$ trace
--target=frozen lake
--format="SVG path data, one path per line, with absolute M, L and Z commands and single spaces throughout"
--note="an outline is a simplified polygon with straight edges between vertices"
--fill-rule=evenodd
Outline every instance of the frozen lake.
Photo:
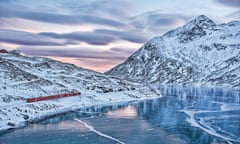
M 23 128 L 10 131 L 0 134 L 0 144 L 112 144 L 116 143 L 137 144 L 216 144 L 220 143 L 223 144 L 227 143 L 240 144 L 240 92 L 235 90 L 228 89 L 198 88 L 174 87 L 160 87 L 163 97 L 158 99 L 135 102 L 121 103 L 110 106 L 99 106 L 87 108 L 73 113 L 69 113 L 50 118 Z

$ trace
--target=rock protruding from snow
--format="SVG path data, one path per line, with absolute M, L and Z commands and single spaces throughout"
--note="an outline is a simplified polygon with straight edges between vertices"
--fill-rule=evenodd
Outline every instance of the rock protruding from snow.
M 8 53 L 8 51 L 4 49 L 0 49 L 0 53 Z
M 219 25 L 215 24 L 212 20 L 205 16 L 201 15 L 187 23 L 187 24 L 174 30 L 172 30 L 161 36 L 156 37 L 147 42 L 137 51 L 132 55 L 123 63 L 109 70 L 106 74 L 117 77 L 139 82 L 154 83 L 162 83 L 191 84 L 204 85 L 219 86 L 240 88 L 240 33 L 240 22 L 237 21 Z
M 210 19 L 204 15 L 201 15 L 196 18 L 192 20 L 184 26 L 184 28 L 188 28 L 192 29 L 198 27 L 198 28 L 211 29 L 217 25 Z

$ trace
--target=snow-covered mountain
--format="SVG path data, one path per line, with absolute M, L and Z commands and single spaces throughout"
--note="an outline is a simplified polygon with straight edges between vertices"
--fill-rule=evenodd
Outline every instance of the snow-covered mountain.
M 218 86 L 240 88 L 240 22 L 238 21 L 217 25 L 212 20 L 205 16 L 201 15 L 187 23 L 187 24 L 174 30 L 170 31 L 163 35 L 154 38 L 147 42 L 137 51 L 132 55 L 123 63 L 109 70 L 106 74 L 116 77 L 127 79 L 133 81 L 152 83 L 164 83 L 168 84 L 172 83 L 181 84 L 188 84 L 203 85 Z
M 1 87 L 14 88 L 18 93 L 19 90 L 28 91 L 33 91 L 38 92 L 38 95 L 46 95 L 60 93 L 65 91 L 67 92 L 75 90 L 81 91 L 85 90 L 89 90 L 94 91 L 99 93 L 103 93 L 121 91 L 134 89 L 133 85 L 119 79 L 113 79 L 109 78 L 103 74 L 77 67 L 73 65 L 63 63 L 50 59 L 38 57 L 30 57 L 17 54 L 3 54 L 0 58 L 0 69 Z M 26 93 L 29 95 L 29 92 Z
M 121 101 L 125 101 L 156 97 L 161 96 L 158 92 L 152 88 L 128 81 L 110 77 L 100 73 L 77 67 L 73 65 L 59 62 L 51 59 L 46 58 L 25 56 L 15 51 L 10 53 L 0 53 L 0 126 L 0 130 L 13 127 L 18 127 L 20 123 L 24 123 L 27 121 L 32 121 L 37 118 L 67 111 L 87 106 L 110 103 Z M 82 93 L 81 96 L 70 97 L 66 98 L 30 103 L 26 103 L 26 98 L 53 95 L 71 92 L 74 91 L 78 91 Z

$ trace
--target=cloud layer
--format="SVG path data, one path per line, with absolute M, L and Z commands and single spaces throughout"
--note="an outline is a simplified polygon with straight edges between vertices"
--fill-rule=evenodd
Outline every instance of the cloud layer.
M 62 41 L 58 40 L 43 36 L 27 32 L 11 30 L 0 29 L 0 42 L 10 43 L 14 44 L 23 45 L 29 45 L 33 46 L 46 45 L 50 46 L 57 45 L 62 45 L 65 43 Z
M 209 0 L 199 1 L 185 0 L 183 5 L 181 0 L 163 1 L 128 0 L 63 0 L 54 1 L 44 0 L 39 1 L 27 0 L 0 0 L 0 46 L 7 46 L 11 49 L 19 49 L 27 54 L 39 56 L 58 57 L 58 59 L 64 58 L 65 61 L 68 57 L 70 62 L 76 62 L 85 66 L 90 65 L 94 67 L 94 63 L 98 63 L 102 67 L 114 65 L 121 62 L 125 59 L 145 42 L 155 36 L 161 35 L 168 31 L 183 25 L 190 19 L 201 14 L 209 15 L 214 18 L 223 17 L 228 20 L 234 20 L 239 19 L 239 10 L 237 9 L 240 5 L 239 0 Z M 220 21 L 225 21 L 221 19 Z
M 224 5 L 227 5 L 228 6 L 240 8 L 240 0 L 215 0 L 218 2 Z
M 85 42 L 89 44 L 96 45 L 106 45 L 112 42 L 120 40 L 125 40 L 131 42 L 137 43 L 141 43 L 145 42 L 148 38 L 146 33 L 141 32 L 132 30 L 128 31 L 122 31 L 110 30 L 102 29 L 98 29 L 92 32 L 76 32 L 60 34 L 54 33 L 39 33 L 39 35 L 55 38 L 60 39 L 64 39 L 73 40 L 81 42 Z

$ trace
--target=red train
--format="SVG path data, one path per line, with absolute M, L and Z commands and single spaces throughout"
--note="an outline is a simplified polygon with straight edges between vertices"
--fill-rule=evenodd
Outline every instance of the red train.
M 46 96 L 41 97 L 29 98 L 26 99 L 27 103 L 35 102 L 39 101 L 43 101 L 48 100 L 61 98 L 73 96 L 78 96 L 82 94 L 79 92 L 73 92 L 71 93 L 66 93 L 54 95 Z

